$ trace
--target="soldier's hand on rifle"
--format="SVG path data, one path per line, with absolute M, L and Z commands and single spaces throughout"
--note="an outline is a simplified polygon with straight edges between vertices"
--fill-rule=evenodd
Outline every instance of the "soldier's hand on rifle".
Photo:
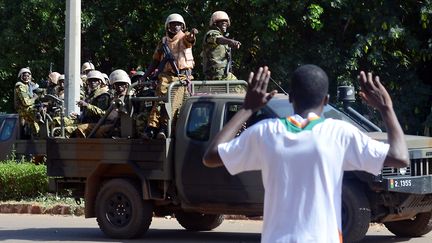
M 231 40 L 228 45 L 230 47 L 235 49 L 239 49 L 241 45 L 241 42 L 240 42 L 236 40 L 231 39 Z

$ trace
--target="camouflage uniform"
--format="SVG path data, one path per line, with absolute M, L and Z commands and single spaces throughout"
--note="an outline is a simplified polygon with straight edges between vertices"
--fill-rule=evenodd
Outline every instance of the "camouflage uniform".
M 191 71 L 194 66 L 194 61 L 192 53 L 192 47 L 195 43 L 195 39 L 193 42 L 189 42 L 190 33 L 179 31 L 172 39 L 167 36 L 165 36 L 159 44 L 153 56 L 153 59 L 160 63 L 163 59 L 162 42 L 166 42 L 175 60 L 176 64 L 180 72 L 180 75 L 176 75 L 169 62 L 168 61 L 163 69 L 163 72 L 158 75 L 158 81 L 155 94 L 160 97 L 166 96 L 169 85 L 173 82 L 178 81 L 183 81 L 192 80 L 193 78 Z M 158 128 L 162 127 L 166 128 L 168 124 L 168 116 L 166 113 L 165 109 L 161 109 L 160 104 L 155 103 L 153 106 L 149 116 L 148 127 Z M 187 92 L 186 88 L 183 86 L 177 90 L 172 106 L 172 115 L 175 116 L 182 104 L 184 98 Z
M 96 123 L 104 116 L 105 112 L 110 106 L 111 98 L 106 89 L 98 88 L 89 94 L 89 95 L 85 100 L 86 103 L 88 103 L 88 106 L 82 107 L 81 122 L 84 124 L 79 124 L 77 130 L 77 136 L 81 136 L 85 137 L 87 133 L 88 135 L 93 128 L 88 124 L 92 123 Z
M 205 80 L 237 80 L 236 76 L 231 73 L 227 68 L 230 56 L 230 47 L 226 44 L 218 44 L 217 41 L 218 38 L 223 37 L 223 33 L 215 26 L 211 26 L 209 30 L 204 37 L 203 44 L 202 59 L 203 57 L 203 69 L 205 76 Z
M 35 107 L 35 101 L 37 96 L 33 95 L 31 88 L 31 80 L 29 85 L 19 81 L 15 84 L 15 88 L 14 92 L 15 96 L 14 103 L 15 108 L 19 115 L 22 120 L 29 125 L 32 130 L 33 134 L 35 135 L 39 134 L 40 128 L 36 118 L 37 109 Z

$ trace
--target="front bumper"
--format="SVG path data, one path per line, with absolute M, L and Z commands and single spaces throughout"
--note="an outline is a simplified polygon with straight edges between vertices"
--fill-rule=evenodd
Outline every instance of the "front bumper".
M 394 192 L 406 193 L 415 194 L 432 194 L 432 176 L 413 176 L 399 177 L 401 176 L 395 177 L 388 177 L 381 179 L 387 191 Z

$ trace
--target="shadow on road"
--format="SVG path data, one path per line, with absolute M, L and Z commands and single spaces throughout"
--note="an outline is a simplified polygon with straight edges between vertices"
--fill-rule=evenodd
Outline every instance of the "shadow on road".
M 146 243 L 167 242 L 195 242 L 226 243 L 230 242 L 241 243 L 260 243 L 260 234 L 256 233 L 243 233 L 221 232 L 195 232 L 184 230 L 169 230 L 151 229 L 142 237 L 138 239 L 130 240 L 108 239 L 99 229 L 91 228 L 32 228 L 17 230 L 2 230 L 0 226 L 0 241 L 4 240 L 35 241 L 35 242 L 40 241 L 46 242 L 55 241 L 60 241 L 81 242 L 85 241 L 100 242 L 141 242 L 145 241 Z
M 409 242 L 411 238 L 401 237 L 392 236 L 384 235 L 368 235 L 360 242 L 365 243 L 386 243 L 405 242 Z

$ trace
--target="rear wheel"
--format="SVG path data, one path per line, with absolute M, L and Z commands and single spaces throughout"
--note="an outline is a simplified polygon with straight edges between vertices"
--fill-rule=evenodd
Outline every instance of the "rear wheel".
M 98 194 L 96 201 L 96 213 L 97 221 L 101 230 L 108 236 L 112 238 L 118 238 L 125 239 L 138 237 L 145 233 L 148 229 L 152 220 L 153 204 L 149 201 L 145 201 L 143 200 L 139 189 L 128 180 L 120 179 L 113 179 L 104 185 Z
M 367 232 L 370 223 L 371 213 L 369 202 L 360 184 L 350 181 L 344 181 L 342 191 L 342 224 L 343 238 L 345 242 L 357 242 L 362 240 Z
M 180 225 L 182 225 L 185 229 L 195 231 L 206 231 L 211 230 L 217 227 L 222 223 L 224 219 L 224 215 L 215 214 L 217 215 L 211 214 L 205 214 L 189 212 L 176 212 L 175 216 Z
M 398 221 L 388 222 L 384 223 L 388 230 L 397 236 L 404 237 L 419 237 L 428 233 L 432 230 L 432 212 L 425 213 L 420 213 L 416 215 L 413 219 Z

